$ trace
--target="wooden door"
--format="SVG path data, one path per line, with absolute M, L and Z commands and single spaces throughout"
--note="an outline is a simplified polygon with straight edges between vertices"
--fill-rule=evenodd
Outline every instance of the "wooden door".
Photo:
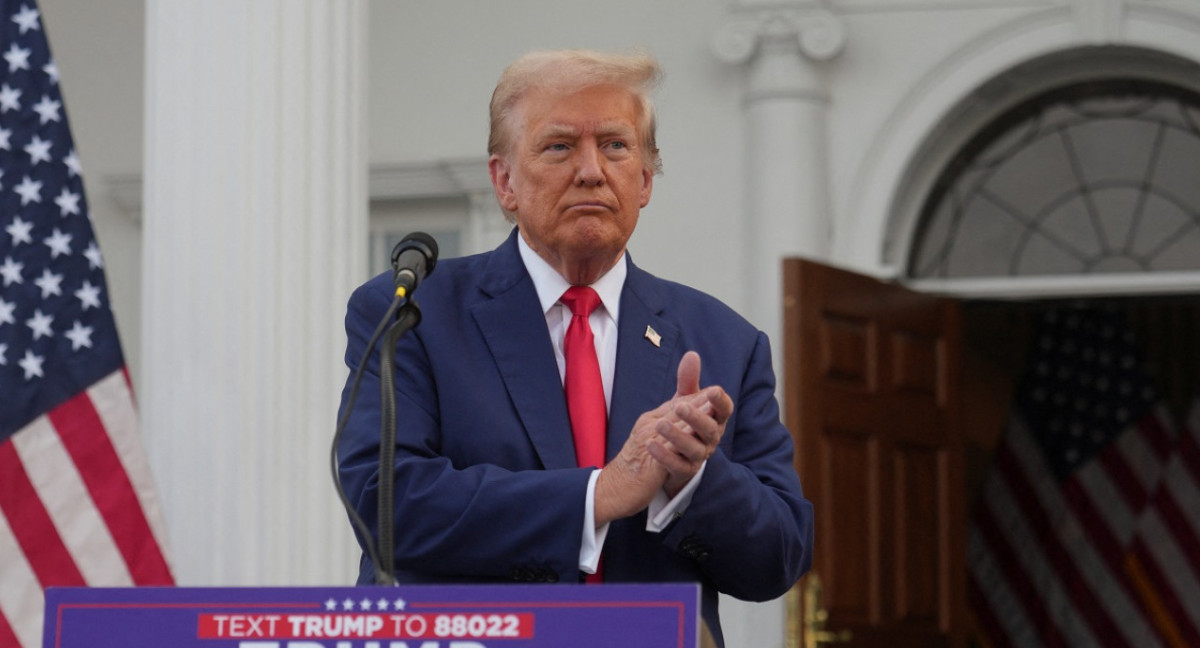
M 917 646 L 959 648 L 965 645 L 965 512 L 962 435 L 959 422 L 961 325 L 958 304 L 819 264 L 795 259 L 785 261 L 785 359 L 786 417 L 797 443 L 796 467 L 817 515 L 814 570 L 823 584 L 821 600 L 828 616 L 823 629 L 830 632 L 849 630 L 852 638 L 840 645 L 857 648 Z

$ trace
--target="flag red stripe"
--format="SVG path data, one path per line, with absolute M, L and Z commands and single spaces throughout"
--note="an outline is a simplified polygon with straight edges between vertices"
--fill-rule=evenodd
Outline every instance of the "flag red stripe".
M 1109 567 L 1108 571 L 1121 593 L 1128 594 L 1132 603 L 1145 612 L 1145 603 L 1136 592 L 1129 579 L 1125 564 L 1127 557 L 1127 539 L 1125 543 L 1113 533 L 1113 525 L 1102 510 L 1115 506 L 1113 502 L 1104 502 L 1101 506 L 1083 485 L 1073 477 L 1064 485 L 1063 493 L 1076 517 L 1084 528 L 1090 544 Z M 1107 474 L 1107 478 L 1117 489 L 1131 511 L 1143 511 L 1148 504 L 1150 497 L 1119 450 L 1121 445 L 1119 441 L 1110 444 L 1097 458 Z M 1167 455 L 1161 452 L 1160 444 L 1150 439 L 1165 430 L 1156 422 L 1143 421 L 1132 433 L 1137 434 L 1153 449 L 1160 465 Z M 1091 585 L 1080 582 L 1079 586 L 1091 589 Z
M 1157 496 L 1155 505 L 1158 515 L 1183 556 L 1187 560 L 1191 571 L 1200 580 L 1200 541 L 1188 521 L 1188 516 L 1182 509 L 1169 488 L 1163 488 Z
M 1119 450 L 1120 442 L 1110 444 L 1097 458 L 1112 483 L 1125 502 L 1126 507 L 1131 511 L 1141 511 L 1149 496 L 1137 475 L 1131 468 Z
M 1049 616 L 1045 603 L 1041 596 L 1042 592 L 1030 579 L 1028 573 L 993 515 L 989 501 L 980 501 L 976 521 L 982 537 L 990 549 L 1001 572 L 1006 575 L 1009 586 L 1013 591 L 1014 597 L 1025 610 L 1026 617 L 1038 631 L 1038 635 L 1048 646 L 1065 648 L 1067 645 L 1054 619 Z
M 1054 531 L 1053 525 L 1032 487 L 1025 478 L 1024 472 L 1008 444 L 1002 444 L 997 453 L 997 467 L 1008 483 L 1032 532 L 1045 555 L 1046 561 L 1071 599 L 1075 613 L 1086 621 L 1096 639 L 1107 645 L 1123 645 L 1123 636 L 1117 626 L 1109 617 L 1079 570 L 1075 560 L 1063 546 Z
M 17 633 L 12 631 L 12 626 L 8 624 L 8 619 L 4 617 L 4 612 L 0 612 L 0 646 L 20 646 L 20 642 L 17 638 Z
M 86 584 L 72 557 L 38 495 L 17 453 L 13 442 L 0 443 L 0 509 L 8 519 L 10 528 L 27 561 L 43 588 L 51 586 L 81 586 Z
M 135 585 L 171 585 L 172 581 L 166 561 L 154 538 L 135 490 L 99 417 L 85 391 L 73 397 L 48 415 L 79 472 L 126 563 Z
M 1110 573 L 1119 574 L 1123 568 L 1124 551 L 1120 542 L 1114 535 L 1104 516 L 1097 508 L 1095 502 L 1082 484 L 1073 477 L 1063 484 L 1062 493 L 1068 506 L 1084 530 L 1090 544 L 1109 567 Z M 1108 502 L 1109 506 L 1115 505 Z
M 1178 607 L 1169 600 L 1175 597 L 1163 596 L 1168 590 L 1164 589 L 1164 581 L 1156 558 L 1147 552 L 1139 537 L 1135 536 L 1125 559 L 1124 579 L 1137 607 L 1163 645 L 1175 648 L 1183 648 L 1178 639 L 1179 629 L 1173 618 L 1178 612 Z
M 1196 484 L 1200 489 L 1200 442 L 1197 437 L 1200 431 L 1191 431 L 1181 437 L 1175 459 L 1180 462 L 1191 483 Z
M 19 640 L 4 614 L 0 611 L 0 647 L 17 647 L 21 646 Z
M 1167 459 L 1175 450 L 1176 442 L 1175 433 L 1167 429 L 1161 416 L 1170 416 L 1155 409 L 1152 414 L 1143 418 L 1136 427 L 1140 436 L 1154 452 L 1161 463 L 1165 463 Z
M 1131 551 L 1143 577 L 1150 583 L 1153 591 L 1153 603 L 1162 606 L 1166 611 L 1173 630 L 1180 633 L 1188 646 L 1200 646 L 1200 633 L 1190 619 L 1185 608 L 1169 583 L 1157 559 L 1152 554 L 1141 538 L 1137 536 L 1132 543 Z M 1169 643 L 1175 643 L 1170 640 L 1171 634 L 1156 623 L 1155 627 Z M 1145 608 L 1151 605 L 1151 601 L 1143 601 Z M 1149 617 L 1154 618 L 1152 610 Z
M 1011 638 L 994 614 L 991 606 L 975 577 L 972 573 L 968 581 L 968 595 L 972 602 L 971 607 L 977 624 L 983 631 L 983 635 L 987 637 L 992 648 L 1007 648 L 1012 646 Z

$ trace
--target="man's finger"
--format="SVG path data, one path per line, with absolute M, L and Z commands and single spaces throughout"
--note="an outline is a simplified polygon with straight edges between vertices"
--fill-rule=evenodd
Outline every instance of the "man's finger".
M 676 449 L 661 439 L 647 444 L 647 453 L 658 462 L 661 467 L 667 471 L 669 480 L 672 475 L 692 472 L 688 458 L 678 453 Z
M 710 387 L 706 392 L 711 410 L 710 410 L 713 417 L 718 423 L 723 424 L 732 416 L 734 407 L 733 401 L 725 391 L 719 387 Z
M 710 453 L 710 445 L 715 447 L 715 441 L 712 434 L 707 432 L 703 433 L 690 427 L 685 422 L 672 423 L 661 419 L 656 426 L 655 430 L 661 440 L 667 443 L 669 449 L 679 456 L 693 462 L 703 461 Z

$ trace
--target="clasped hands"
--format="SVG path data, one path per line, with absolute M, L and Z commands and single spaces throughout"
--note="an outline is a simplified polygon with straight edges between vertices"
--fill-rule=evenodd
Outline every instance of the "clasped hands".
M 694 477 L 706 460 L 712 455 L 725 431 L 725 426 L 733 411 L 733 401 L 719 385 L 700 389 L 700 355 L 689 350 L 680 361 L 677 372 L 677 390 L 673 397 L 655 409 L 643 414 L 637 421 L 620 453 L 605 466 L 598 478 L 595 490 L 595 525 L 599 527 L 614 520 L 635 514 L 646 508 L 660 489 L 672 498 Z

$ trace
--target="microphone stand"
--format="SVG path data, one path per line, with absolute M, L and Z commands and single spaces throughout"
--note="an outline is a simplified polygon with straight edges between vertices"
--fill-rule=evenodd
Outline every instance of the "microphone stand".
M 337 495 L 361 541 L 365 553 L 374 567 L 375 583 L 381 585 L 397 585 L 394 575 L 394 501 L 396 425 L 395 380 L 396 349 L 399 338 L 420 323 L 422 315 L 419 308 L 411 297 L 418 284 L 435 267 L 438 249 L 436 241 L 424 232 L 414 232 L 400 241 L 392 251 L 393 280 L 395 284 L 395 297 L 365 346 L 363 354 L 353 374 L 330 448 L 330 468 Z M 370 354 L 381 336 L 379 371 L 381 395 L 381 427 L 378 488 L 378 533 L 373 534 L 348 498 L 341 483 L 338 450 L 356 400 L 359 387 L 366 371 Z
M 343 411 L 339 418 L 330 448 L 330 468 L 336 493 L 362 543 L 364 551 L 373 565 L 375 583 L 379 585 L 397 585 L 394 576 L 394 558 L 392 522 L 393 516 L 392 508 L 394 484 L 395 426 L 395 407 L 394 384 L 395 350 L 399 337 L 419 323 L 422 314 L 416 304 L 401 297 L 396 297 L 366 344 L 366 349 L 353 375 Z M 338 449 L 355 402 L 360 384 L 368 364 L 367 360 L 376 343 L 386 332 L 388 339 L 380 348 L 381 359 L 380 368 L 382 398 L 381 409 L 390 412 L 383 416 L 381 437 L 380 484 L 388 484 L 380 493 L 379 536 L 388 543 L 385 553 L 387 557 L 386 570 L 378 547 L 376 535 L 372 533 L 347 496 L 340 479 Z
M 387 585 L 396 585 L 394 574 L 394 500 L 396 424 L 396 405 L 394 381 L 396 348 L 400 337 L 420 323 L 421 315 L 419 307 L 410 299 L 396 312 L 396 320 L 387 330 L 380 348 L 380 364 L 379 369 L 381 404 L 381 420 L 377 523 L 378 535 L 378 557 L 380 562 L 376 563 L 376 584 Z

